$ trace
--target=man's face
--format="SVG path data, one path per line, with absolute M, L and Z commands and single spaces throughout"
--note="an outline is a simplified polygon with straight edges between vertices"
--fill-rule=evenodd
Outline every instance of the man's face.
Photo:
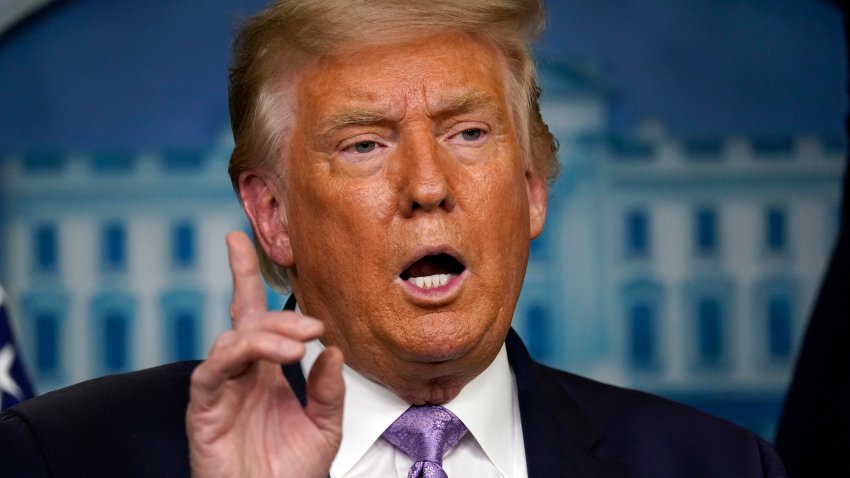
M 329 58 L 307 68 L 296 85 L 295 121 L 289 140 L 280 204 L 294 263 L 290 279 L 302 311 L 327 323 L 323 342 L 340 346 L 350 366 L 411 402 L 441 402 L 452 398 L 466 382 L 486 368 L 496 355 L 508 330 L 525 272 L 530 238 L 536 237 L 544 226 L 546 181 L 531 172 L 523 160 L 515 123 L 509 110 L 505 61 L 497 50 L 485 43 L 456 34 L 441 34 L 404 44 L 365 48 L 352 54 Z

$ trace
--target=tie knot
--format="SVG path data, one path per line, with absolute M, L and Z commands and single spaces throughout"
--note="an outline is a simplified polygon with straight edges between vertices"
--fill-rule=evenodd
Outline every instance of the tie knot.
M 401 415 L 394 423 L 389 426 L 382 436 L 396 447 L 408 455 L 416 462 L 431 462 L 441 465 L 443 454 L 456 445 L 468 430 L 458 417 L 442 406 L 426 405 L 428 406 L 412 406 Z

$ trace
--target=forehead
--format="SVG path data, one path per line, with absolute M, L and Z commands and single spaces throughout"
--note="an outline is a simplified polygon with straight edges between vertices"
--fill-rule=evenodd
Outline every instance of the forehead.
M 399 120 L 412 111 L 435 113 L 462 103 L 503 111 L 507 109 L 506 90 L 506 63 L 500 51 L 488 42 L 458 33 L 442 33 L 399 44 L 370 46 L 333 56 L 324 57 L 304 70 L 297 85 L 297 120 L 317 120 L 349 110 L 356 111 L 365 109 L 380 114 L 389 119 Z

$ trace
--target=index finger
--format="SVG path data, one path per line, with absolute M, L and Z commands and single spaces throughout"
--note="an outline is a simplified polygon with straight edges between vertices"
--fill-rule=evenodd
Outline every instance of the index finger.
M 258 258 L 254 246 L 245 233 L 236 231 L 228 234 L 226 240 L 229 262 L 232 275 L 233 287 L 233 297 L 231 305 L 231 317 L 234 327 L 245 315 L 265 312 L 267 307 L 264 283 L 260 275 Z

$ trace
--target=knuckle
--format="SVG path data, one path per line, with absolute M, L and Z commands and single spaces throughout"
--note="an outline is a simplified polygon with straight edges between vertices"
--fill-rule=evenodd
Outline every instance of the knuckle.
M 200 386 L 204 385 L 208 382 L 209 374 L 207 362 L 203 362 L 195 368 L 191 374 L 190 379 L 190 384 L 194 386 Z
M 232 348 L 235 342 L 238 338 L 236 332 L 229 330 L 224 332 L 223 332 L 216 337 L 213 343 L 210 354 L 216 353 L 218 351 Z

